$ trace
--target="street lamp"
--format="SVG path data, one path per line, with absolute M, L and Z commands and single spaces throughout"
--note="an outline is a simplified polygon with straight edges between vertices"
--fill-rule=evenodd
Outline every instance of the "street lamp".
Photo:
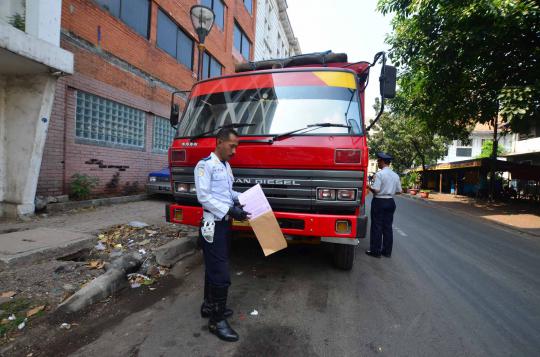
M 197 34 L 199 39 L 198 48 L 198 63 L 197 80 L 201 79 L 203 74 L 202 69 L 202 59 L 205 47 L 204 44 L 205 39 L 211 30 L 215 19 L 215 15 L 211 8 L 201 5 L 196 5 L 190 8 L 190 13 L 192 24 Z

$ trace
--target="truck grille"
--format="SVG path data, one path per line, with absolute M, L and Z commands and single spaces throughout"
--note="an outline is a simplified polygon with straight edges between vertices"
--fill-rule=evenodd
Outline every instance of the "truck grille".
M 353 213 L 360 204 L 364 177 L 364 171 L 313 170 L 258 169 L 233 168 L 235 182 L 233 186 L 236 191 L 242 192 L 259 183 L 274 210 L 293 212 L 305 212 L 347 214 Z M 357 196 L 355 201 L 325 201 L 317 200 L 317 191 L 319 187 L 330 188 L 336 188 L 357 189 Z M 193 168 L 181 167 L 176 167 L 171 169 L 174 182 L 194 182 L 193 175 Z M 175 199 L 180 202 L 197 204 L 195 194 L 181 194 L 175 193 Z

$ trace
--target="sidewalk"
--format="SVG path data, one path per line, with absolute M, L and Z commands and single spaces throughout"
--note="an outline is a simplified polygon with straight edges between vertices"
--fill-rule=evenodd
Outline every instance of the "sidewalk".
M 517 202 L 511 201 L 507 203 L 491 203 L 480 201 L 478 202 L 473 198 L 448 194 L 432 192 L 427 200 L 416 196 L 412 196 L 408 194 L 403 196 L 426 201 L 451 210 L 476 217 L 482 218 L 518 231 L 540 237 L 540 205 L 530 202 Z

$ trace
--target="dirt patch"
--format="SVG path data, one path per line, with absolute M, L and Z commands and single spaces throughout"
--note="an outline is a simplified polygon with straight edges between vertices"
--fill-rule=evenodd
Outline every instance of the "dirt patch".
M 0 300 L 0 345 L 12 342 L 18 337 L 23 335 L 29 326 L 35 323 L 41 315 L 54 311 L 59 304 L 89 282 L 104 272 L 112 260 L 125 254 L 136 252 L 142 255 L 145 260 L 140 272 L 150 279 L 142 279 L 136 275 L 134 282 L 139 286 L 152 284 L 167 274 L 168 269 L 158 266 L 155 262 L 153 250 L 175 239 L 187 237 L 196 231 L 191 227 L 164 223 L 159 225 L 116 225 L 101 232 L 96 236 L 95 245 L 92 249 L 82 250 L 70 255 L 32 265 L 7 269 L 0 272 L 0 294 L 5 293 L 13 295 Z M 45 306 L 40 313 L 27 317 L 28 311 L 40 306 Z M 21 330 L 17 327 L 24 321 L 25 325 Z M 16 309 L 10 308 L 11 305 L 20 307 Z M 13 319 L 7 319 L 13 315 Z

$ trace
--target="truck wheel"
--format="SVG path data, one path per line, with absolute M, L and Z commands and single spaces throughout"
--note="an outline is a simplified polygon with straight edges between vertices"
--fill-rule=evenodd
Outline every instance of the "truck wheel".
M 355 250 L 356 246 L 347 244 L 334 244 L 334 248 L 333 257 L 335 266 L 340 269 L 345 270 L 351 270 L 354 264 L 355 254 Z

